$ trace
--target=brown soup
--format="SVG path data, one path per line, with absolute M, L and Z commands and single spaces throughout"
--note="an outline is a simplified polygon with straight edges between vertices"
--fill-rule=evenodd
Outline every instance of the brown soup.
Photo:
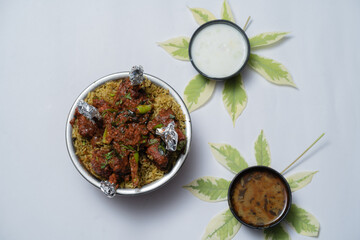
M 288 187 L 285 184 L 283 179 L 274 172 L 267 168 L 263 169 L 258 167 L 253 170 L 248 171 L 243 174 L 232 184 L 231 195 L 231 203 L 233 212 L 236 214 L 241 221 L 251 226 L 258 228 L 263 228 L 271 225 L 278 221 L 284 215 L 290 200 Z

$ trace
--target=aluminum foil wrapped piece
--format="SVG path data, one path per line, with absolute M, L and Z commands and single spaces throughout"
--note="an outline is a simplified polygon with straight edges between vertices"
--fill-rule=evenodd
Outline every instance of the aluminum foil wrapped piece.
M 107 181 L 101 181 L 100 186 L 100 188 L 105 195 L 109 198 L 113 198 L 115 196 L 116 192 L 116 190 L 114 184 L 111 183 Z
M 178 139 L 178 135 L 176 131 L 175 130 L 175 122 L 173 121 L 169 123 L 168 126 L 161 128 L 157 128 L 156 130 L 156 134 L 161 136 L 162 140 L 166 143 L 166 149 L 170 151 L 176 151 L 177 147 Z
M 142 66 L 140 65 L 138 66 L 133 66 L 129 74 L 129 78 L 131 82 L 132 85 L 137 85 L 141 84 L 144 79 L 143 75 L 144 71 Z
M 90 105 L 84 101 L 82 100 L 80 100 L 78 104 L 78 109 L 79 113 L 83 115 L 87 118 L 92 121 L 95 121 L 92 119 L 97 118 L 99 121 L 101 118 L 101 116 L 99 112 L 94 106 Z

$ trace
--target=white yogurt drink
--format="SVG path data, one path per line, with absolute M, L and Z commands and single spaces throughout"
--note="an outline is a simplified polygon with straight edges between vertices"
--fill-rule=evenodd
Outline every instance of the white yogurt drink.
M 220 21 L 220 22 L 210 24 L 199 30 L 199 32 L 193 36 L 190 52 L 193 64 L 205 75 L 210 78 L 225 78 L 237 73 L 246 62 L 249 50 L 249 47 L 247 37 L 235 27 L 226 23 Z

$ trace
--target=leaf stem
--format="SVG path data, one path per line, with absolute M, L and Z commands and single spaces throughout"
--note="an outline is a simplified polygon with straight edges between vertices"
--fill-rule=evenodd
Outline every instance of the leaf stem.
M 249 16 L 243 28 L 244 31 L 246 31 L 246 29 L 250 20 L 251 16 Z
M 312 147 L 326 134 L 324 133 L 314 141 L 303 153 L 288 166 L 280 173 L 283 174 L 285 172 L 296 162 Z

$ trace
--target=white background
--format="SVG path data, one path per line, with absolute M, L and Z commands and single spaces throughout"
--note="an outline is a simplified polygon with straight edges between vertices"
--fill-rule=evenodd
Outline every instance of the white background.
M 272 156 L 272 167 L 281 171 L 324 131 L 326 136 L 287 174 L 310 170 L 319 170 L 311 184 L 293 194 L 293 201 L 317 217 L 321 224 L 319 239 L 360 239 L 359 224 L 360 207 L 359 203 L 360 161 L 357 152 L 360 146 L 359 136 L 360 106 L 359 83 L 360 5 L 358 1 L 268 1 L 229 1 L 237 22 L 242 27 L 249 15 L 253 19 L 247 31 L 248 36 L 269 31 L 291 31 L 289 37 L 273 47 L 258 51 L 258 53 L 282 62 L 290 71 L 298 89 L 273 85 L 248 68 L 242 73 L 249 103 L 234 128 L 221 100 L 222 83 L 218 84 L 211 100 L 202 108 L 192 113 L 193 139 L 189 157 L 178 175 L 166 186 L 155 192 L 137 197 L 119 197 L 108 199 L 77 172 L 70 160 L 66 149 L 64 133 L 67 114 L 73 102 L 82 90 L 98 78 L 111 73 L 128 70 L 135 64 L 143 65 L 146 72 L 165 80 L 182 95 L 186 85 L 196 73 L 189 62 L 176 61 L 155 43 L 179 36 L 190 36 L 198 26 L 187 7 L 201 7 L 210 10 L 219 18 L 222 0 L 170 1 L 166 0 L 148 1 L 95 0 L 57 1 L 8 1 L 0 0 L 0 146 L 1 152 L 0 179 L 1 183 L 0 208 L 0 239 L 200 239 L 210 218 L 228 207 L 226 202 L 208 203 L 200 200 L 181 187 L 199 177 L 212 176 L 230 179 L 234 176 L 220 165 L 211 155 L 208 142 L 228 143 L 237 148 L 250 165 L 255 165 L 253 145 L 262 128 L 269 143 Z M 263 239 L 262 233 L 242 227 L 234 239 Z M 310 239 L 297 234 L 294 230 L 287 227 L 292 239 Z

